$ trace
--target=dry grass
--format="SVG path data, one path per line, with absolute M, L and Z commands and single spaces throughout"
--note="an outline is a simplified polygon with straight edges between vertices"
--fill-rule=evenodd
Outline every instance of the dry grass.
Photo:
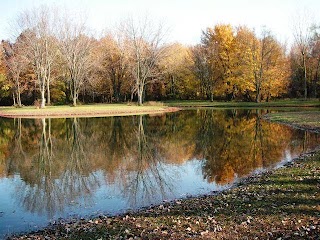
M 144 106 L 164 106 L 166 105 L 162 102 L 156 101 L 149 101 L 145 103 L 144 102 Z
M 174 111 L 178 111 L 178 108 L 162 106 L 139 106 L 133 105 L 129 106 L 125 104 L 97 104 L 93 105 L 83 105 L 75 107 L 67 106 L 49 106 L 43 109 L 39 109 L 34 107 L 35 106 L 29 107 L 20 108 L 8 107 L 0 107 L 0 116 L 5 117 L 37 118 L 48 117 L 75 117 L 73 116 L 82 117 L 109 116 L 122 116 L 129 115 L 150 114 L 154 114 Z

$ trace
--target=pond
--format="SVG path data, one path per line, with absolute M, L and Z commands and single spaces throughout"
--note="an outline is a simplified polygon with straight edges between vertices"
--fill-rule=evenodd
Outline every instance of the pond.
M 214 193 L 231 187 L 241 179 L 254 173 L 279 166 L 318 146 L 320 141 L 319 135 L 261 120 L 263 110 L 225 110 L 197 109 L 152 116 L 138 116 L 95 118 L 33 119 L 0 119 L 0 239 L 10 234 L 39 229 L 60 218 L 87 217 L 101 214 L 112 215 L 167 201 L 197 195 Z

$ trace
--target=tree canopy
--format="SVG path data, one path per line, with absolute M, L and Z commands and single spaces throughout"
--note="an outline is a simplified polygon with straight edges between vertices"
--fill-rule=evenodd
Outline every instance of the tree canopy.
M 1 41 L 0 74 L 0 104 L 20 106 L 34 104 L 44 108 L 46 104 L 71 104 L 76 106 L 78 102 L 114 102 L 137 101 L 140 105 L 147 100 L 192 99 L 254 101 L 258 102 L 283 97 L 319 97 L 319 81 L 320 57 L 318 28 L 314 25 L 305 29 L 305 35 L 301 36 L 301 31 L 295 32 L 296 40 L 289 51 L 286 45 L 278 41 L 271 31 L 264 28 L 260 34 L 245 26 L 233 26 L 229 24 L 218 24 L 203 30 L 199 44 L 188 46 L 164 41 L 168 33 L 162 24 L 158 24 L 147 18 L 140 22 L 130 19 L 124 21 L 112 30 L 105 33 L 100 38 L 92 37 L 84 21 L 78 21 L 44 6 L 21 13 L 17 18 L 18 37 L 13 41 Z

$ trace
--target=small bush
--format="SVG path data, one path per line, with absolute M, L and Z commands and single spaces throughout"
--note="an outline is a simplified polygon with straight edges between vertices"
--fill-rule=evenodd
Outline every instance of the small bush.
M 155 101 L 150 101 L 146 102 L 142 105 L 149 106 L 164 106 L 164 103 L 163 102 Z
M 41 101 L 38 99 L 35 100 L 33 105 L 38 109 L 39 109 L 41 105 Z

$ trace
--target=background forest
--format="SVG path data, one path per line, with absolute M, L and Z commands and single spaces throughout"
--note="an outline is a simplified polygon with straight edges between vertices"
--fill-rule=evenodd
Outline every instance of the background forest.
M 106 32 L 99 38 L 93 36 L 87 27 L 85 21 L 69 12 L 42 6 L 42 7 L 22 12 L 13 24 L 17 36 L 14 41 L 2 40 L 0 47 L 0 104 L 20 106 L 34 104 L 40 107 L 52 104 L 71 104 L 75 106 L 80 103 L 137 101 L 140 106 L 144 101 L 183 100 L 191 99 L 252 101 L 259 102 L 277 98 L 302 98 L 319 97 L 320 40 L 319 29 L 315 23 L 297 22 L 293 29 L 294 42 L 290 47 L 286 44 L 279 42 L 272 32 L 265 28 L 258 34 L 253 30 L 245 26 L 232 26 L 228 24 L 219 24 L 203 30 L 199 45 L 186 46 L 179 43 L 166 42 L 167 29 L 147 18 L 138 21 L 129 18 L 110 31 Z

